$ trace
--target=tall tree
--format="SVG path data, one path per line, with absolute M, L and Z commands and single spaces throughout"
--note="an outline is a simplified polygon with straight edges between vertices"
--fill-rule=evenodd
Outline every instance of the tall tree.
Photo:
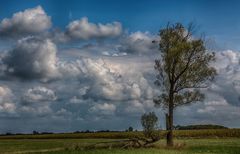
M 216 70 L 209 64 L 216 59 L 214 53 L 211 53 L 206 50 L 203 39 L 194 37 L 193 34 L 193 27 L 191 23 L 186 29 L 181 23 L 177 23 L 171 25 L 169 24 L 164 28 L 160 30 L 160 35 L 159 47 L 161 58 L 156 60 L 155 61 L 155 69 L 157 72 L 156 81 L 156 85 L 160 86 L 162 91 L 160 95 L 154 99 L 155 105 L 165 108 L 168 112 L 166 119 L 168 125 L 167 127 L 168 131 L 167 136 L 167 146 L 173 146 L 173 117 L 174 109 L 179 106 L 189 104 L 195 102 L 202 101 L 204 98 L 204 94 L 200 92 L 200 88 L 206 88 L 213 79 L 216 74 Z

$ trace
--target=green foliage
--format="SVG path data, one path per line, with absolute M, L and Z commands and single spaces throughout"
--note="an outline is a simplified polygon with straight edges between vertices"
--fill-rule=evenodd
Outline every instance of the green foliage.
M 173 25 L 169 25 L 165 28 L 160 31 L 160 38 L 159 47 L 161 55 L 161 59 L 155 60 L 155 68 L 158 73 L 156 83 L 157 85 L 161 86 L 163 91 L 161 95 L 154 99 L 156 105 L 165 107 L 169 107 L 170 96 L 172 97 L 173 103 L 173 107 L 187 104 L 198 101 L 202 101 L 204 99 L 204 95 L 197 89 L 204 88 L 208 86 L 209 82 L 213 80 L 216 73 L 215 69 L 208 64 L 215 60 L 215 54 L 207 51 L 204 45 L 204 41 L 200 38 L 200 39 L 194 37 L 192 33 L 193 31 L 193 27 L 191 23 L 187 29 L 181 23 L 177 23 Z
M 158 119 L 154 112 L 149 112 L 151 113 L 146 113 L 142 115 L 141 119 L 141 123 L 143 128 L 143 132 L 145 136 L 145 137 L 150 138 L 154 138 L 156 137 L 158 133 L 156 132 L 158 128 L 157 129 L 158 125 Z
M 192 125 L 182 126 L 178 125 L 174 127 L 176 130 L 192 130 L 207 129 L 227 129 L 229 128 L 219 125 L 213 125 L 210 124 L 206 125 Z

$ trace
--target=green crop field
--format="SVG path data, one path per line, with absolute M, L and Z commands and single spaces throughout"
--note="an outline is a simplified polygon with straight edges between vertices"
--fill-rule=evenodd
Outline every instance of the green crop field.
M 184 143 L 185 145 L 184 147 L 173 149 L 168 149 L 164 146 L 166 141 L 161 141 L 157 143 L 158 147 L 154 148 L 140 149 L 121 149 L 117 148 L 109 149 L 95 149 L 89 150 L 73 149 L 75 148 L 69 150 L 69 147 L 74 147 L 74 145 L 85 146 L 83 145 L 97 143 L 95 142 L 110 141 L 107 139 L 23 139 L 17 140 L 19 139 L 14 139 L 0 140 L 0 153 L 3 154 L 26 153 L 33 153 L 56 154 L 73 154 L 77 153 L 82 154 L 109 154 L 113 153 L 120 154 L 150 154 L 160 153 L 165 154 L 197 154 L 240 154 L 240 139 L 234 138 L 228 138 L 226 139 L 177 139 L 175 143 Z
M 171 149 L 165 148 L 165 139 L 161 139 L 161 141 L 155 144 L 154 148 L 138 149 L 133 149 L 111 148 L 111 145 L 107 148 L 99 148 L 84 150 L 80 147 L 82 147 L 100 142 L 107 142 L 112 141 L 121 140 L 139 135 L 141 135 L 141 132 L 120 132 L 98 133 L 58 134 L 36 135 L 26 135 L 4 136 L 0 136 L 0 154 L 18 154 L 23 153 L 64 154 L 112 154 L 149 154 L 190 154 L 240 154 L 240 129 L 228 129 L 224 130 L 202 130 L 180 131 L 174 131 L 175 141 L 176 145 L 182 145 Z M 164 137 L 165 132 L 162 132 L 162 137 Z

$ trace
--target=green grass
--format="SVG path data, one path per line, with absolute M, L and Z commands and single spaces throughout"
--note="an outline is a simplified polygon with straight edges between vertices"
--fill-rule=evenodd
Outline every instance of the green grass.
M 83 150 L 75 150 L 71 148 L 71 150 L 65 150 L 72 146 L 78 144 L 76 145 L 82 146 L 88 144 L 105 141 L 110 141 L 107 139 L 0 139 L 0 154 L 11 153 L 22 152 L 29 153 L 33 152 L 36 154 L 240 154 L 240 138 L 223 138 L 221 139 L 176 139 L 174 143 L 185 143 L 184 147 L 176 149 L 167 149 L 165 146 L 165 141 L 163 140 L 157 143 L 158 148 L 136 149 L 105 149 Z M 41 150 L 46 150 L 43 152 L 36 152 Z M 56 150 L 58 151 L 49 152 L 52 150 Z
M 62 149 L 75 145 L 75 144 L 79 144 L 81 145 L 94 143 L 104 141 L 101 139 L 0 139 L 0 154 L 1 154 L 5 152 L 27 151 L 32 150 L 52 149 L 59 148 L 64 148 Z M 104 140 L 108 140 L 110 139 L 106 139 Z
M 0 154 L 32 153 L 43 154 L 113 154 L 179 154 L 240 154 L 240 129 L 221 129 L 217 130 L 184 130 L 174 131 L 175 143 L 186 145 L 177 149 L 167 149 L 165 146 L 165 140 L 161 140 L 161 141 L 157 143 L 156 148 L 140 149 L 130 149 L 126 150 L 117 148 L 109 149 L 80 150 L 83 146 L 100 142 L 104 142 L 112 140 L 116 140 L 130 138 L 137 136 L 141 136 L 143 132 L 118 132 L 96 133 L 79 133 L 75 134 L 71 133 L 57 134 L 33 135 L 22 135 L 4 136 L 0 136 Z M 165 136 L 166 131 L 161 131 L 162 138 L 166 137 Z M 79 146 L 78 150 L 75 149 Z

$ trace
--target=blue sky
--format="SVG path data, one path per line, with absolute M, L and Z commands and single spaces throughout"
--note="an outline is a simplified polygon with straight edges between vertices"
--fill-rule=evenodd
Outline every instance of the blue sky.
M 154 61 L 159 55 L 158 45 L 151 42 L 158 39 L 157 32 L 169 22 L 180 22 L 186 25 L 190 22 L 195 22 L 198 33 L 192 37 L 197 37 L 203 33 L 209 43 L 207 47 L 216 52 L 216 61 L 210 64 L 219 72 L 216 78 L 207 89 L 201 90 L 207 98 L 202 102 L 198 102 L 192 105 L 177 108 L 175 112 L 175 119 L 174 124 L 184 125 L 193 124 L 218 124 L 230 127 L 240 127 L 240 105 L 239 101 L 240 95 L 240 43 L 240 22 L 239 18 L 240 10 L 240 1 L 210 1 L 204 0 L 190 1 L 163 1 L 157 0 L 139 1 L 81 0 L 70 1 L 56 0 L 13 0 L 9 1 L 0 1 L 0 133 L 13 132 L 51 131 L 60 132 L 82 130 L 102 130 L 106 129 L 115 130 L 124 130 L 130 126 L 141 130 L 140 117 L 145 112 L 155 111 L 159 118 L 160 127 L 164 128 L 165 123 L 164 116 L 165 110 L 154 107 L 153 98 L 160 94 L 162 89 L 154 84 L 155 78 Z
M 217 42 L 217 46 L 222 49 L 227 49 L 239 50 L 240 48 L 239 41 L 240 43 L 240 21 L 238 20 L 240 12 L 240 2 L 236 0 L 227 1 L 221 0 L 200 0 L 196 1 L 188 0 L 173 0 L 169 1 L 155 0 L 148 1 L 144 0 L 140 1 L 135 0 L 127 1 L 123 0 L 119 1 L 105 0 L 97 1 L 99 0 L 74 0 L 70 1 L 58 0 L 36 0 L 32 1 L 26 0 L 14 0 L 10 1 L 1 1 L 0 4 L 0 18 L 9 17 L 15 12 L 36 6 L 40 4 L 52 18 L 53 24 L 57 27 L 65 27 L 68 23 L 68 22 L 85 16 L 89 18 L 90 21 L 104 23 L 114 21 L 118 21 L 122 23 L 124 27 L 130 31 L 148 31 L 155 33 L 168 22 L 181 22 L 186 24 L 193 21 L 198 25 L 199 31 L 204 33 L 208 37 Z

